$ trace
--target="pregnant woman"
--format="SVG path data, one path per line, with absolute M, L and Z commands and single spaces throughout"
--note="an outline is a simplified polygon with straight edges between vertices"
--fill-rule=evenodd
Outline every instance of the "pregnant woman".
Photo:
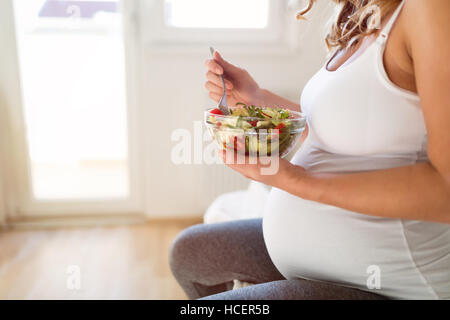
M 222 90 L 218 75 L 224 74 L 231 104 L 241 101 L 248 104 L 283 107 L 304 112 L 308 122 L 307 138 L 291 162 L 281 159 L 278 173 L 270 176 L 261 175 L 259 164 L 227 165 L 249 178 L 273 186 L 265 210 L 263 220 L 248 220 L 192 227 L 182 232 L 173 243 L 170 259 L 172 271 L 189 298 L 242 299 L 450 299 L 450 18 L 450 0 L 335 0 L 338 14 L 325 41 L 334 54 L 303 89 L 300 106 L 261 88 L 246 71 L 227 62 L 217 52 L 213 60 L 207 61 L 207 88 L 212 99 L 219 101 Z M 234 279 L 255 284 L 241 289 L 228 291 Z M 376 16 L 365 15 L 374 5 L 381 17 L 379 28 L 375 27 Z M 299 16 L 310 10 L 314 0 Z

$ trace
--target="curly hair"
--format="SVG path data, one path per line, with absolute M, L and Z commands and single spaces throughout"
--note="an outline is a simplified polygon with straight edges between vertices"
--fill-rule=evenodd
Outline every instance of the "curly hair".
M 325 41 L 327 46 L 330 51 L 343 49 L 352 45 L 365 36 L 375 33 L 379 27 L 382 19 L 387 15 L 396 9 L 402 0 L 333 0 L 336 4 L 336 11 L 327 35 Z M 311 10 L 316 0 L 309 0 L 307 7 L 297 13 L 297 19 L 301 20 L 305 18 L 305 14 Z

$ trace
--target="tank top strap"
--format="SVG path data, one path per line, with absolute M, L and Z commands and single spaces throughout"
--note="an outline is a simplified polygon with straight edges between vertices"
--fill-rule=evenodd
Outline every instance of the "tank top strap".
M 398 7 L 395 11 L 385 27 L 382 30 L 378 40 L 384 44 L 387 40 L 392 29 L 406 1 L 402 0 Z

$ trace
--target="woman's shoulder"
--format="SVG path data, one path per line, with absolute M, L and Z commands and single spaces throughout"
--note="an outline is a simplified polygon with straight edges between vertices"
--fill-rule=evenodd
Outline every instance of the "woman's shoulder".
M 401 23 L 406 33 L 410 35 L 413 38 L 420 38 L 424 36 L 433 36 L 429 31 L 437 31 L 438 36 L 446 32 L 450 32 L 450 21 L 449 17 L 450 11 L 450 0 L 404 0 L 405 2 L 401 15 Z
M 450 54 L 450 47 L 448 40 L 450 37 L 450 21 L 449 17 L 450 11 L 450 0 L 403 0 L 405 3 L 402 11 L 398 19 L 398 24 L 397 28 L 400 29 L 401 41 L 405 46 L 409 57 L 413 62 L 416 55 L 425 55 L 432 59 L 433 55 L 439 51 L 442 53 L 446 52 Z

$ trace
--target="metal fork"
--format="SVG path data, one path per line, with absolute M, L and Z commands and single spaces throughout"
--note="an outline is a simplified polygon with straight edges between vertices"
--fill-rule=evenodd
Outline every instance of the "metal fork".
M 223 94 L 221 99 L 218 104 L 218 109 L 220 109 L 224 115 L 229 115 L 230 113 L 229 109 L 227 105 L 227 96 L 225 82 L 223 75 L 218 76 L 220 77 L 223 87 Z M 214 58 L 215 49 L 212 47 L 210 47 L 210 51 L 213 58 Z

